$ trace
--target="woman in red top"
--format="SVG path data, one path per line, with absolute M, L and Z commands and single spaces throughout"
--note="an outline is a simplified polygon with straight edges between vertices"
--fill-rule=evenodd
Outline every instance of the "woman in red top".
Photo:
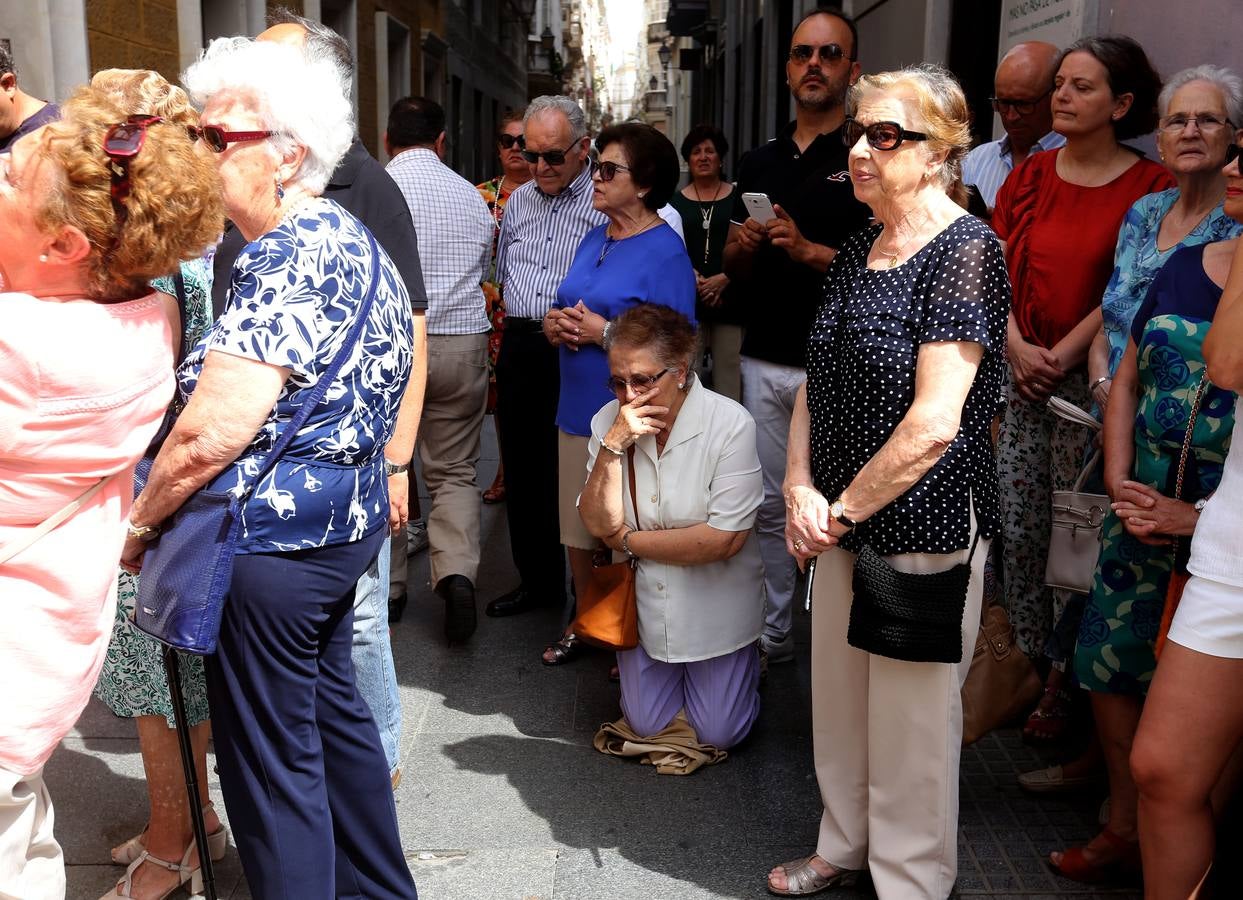
M 1066 137 L 1064 148 L 1034 155 L 1014 170 L 998 194 L 992 225 L 1004 242 L 1014 293 L 1008 331 L 1010 389 L 999 436 L 998 465 L 1001 480 L 1005 551 L 1004 593 L 1019 645 L 1030 657 L 1047 652 L 1055 667 L 1031 730 L 1051 736 L 1064 720 L 1039 721 L 1058 716 L 1062 674 L 1079 623 L 1066 623 L 1070 641 L 1049 640 L 1068 600 L 1068 592 L 1046 588 L 1044 578 L 1049 539 L 1051 490 L 1070 488 L 1081 465 L 1090 436 L 1085 428 L 1057 420 L 1044 406 L 1053 393 L 1086 409 L 1091 404 L 1085 364 L 1088 349 L 1101 324 L 1101 299 L 1112 269 L 1119 228 L 1128 209 L 1140 196 L 1174 186 L 1168 171 L 1119 142 L 1154 130 L 1160 81 L 1139 44 L 1122 35 L 1084 38 L 1065 51 L 1056 73 L 1051 100 L 1054 129 Z

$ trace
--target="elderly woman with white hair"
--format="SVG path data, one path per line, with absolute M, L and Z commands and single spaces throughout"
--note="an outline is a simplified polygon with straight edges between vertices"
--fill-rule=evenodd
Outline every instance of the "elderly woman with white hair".
M 226 309 L 177 373 L 185 406 L 154 463 L 147 485 L 135 502 L 123 561 L 140 566 L 145 543 L 199 489 L 234 492 L 243 499 L 239 543 L 216 654 L 207 660 L 208 687 L 221 785 L 251 892 L 257 898 L 414 898 L 417 892 L 402 853 L 388 769 L 373 716 L 355 689 L 351 659 L 353 587 L 380 550 L 388 523 L 385 447 L 411 369 L 411 306 L 402 279 L 389 257 L 355 216 L 319 195 L 354 135 L 351 108 L 334 69 L 285 45 L 234 38 L 215 41 L 183 77 L 191 98 L 203 106 L 197 133 L 218 164 L 227 213 L 249 242 L 234 264 Z M 338 376 L 274 468 L 250 491 L 253 476 L 281 433 L 346 347 Z M 347 347 L 356 321 L 362 335 Z
M 801 563 L 818 557 L 818 573 L 813 581 L 812 678 L 814 759 L 824 808 L 815 854 L 774 868 L 768 875 L 769 891 L 796 897 L 851 883 L 867 868 L 881 900 L 944 899 L 955 884 L 961 713 L 960 690 L 969 668 L 981 611 L 983 569 L 989 542 L 1001 525 L 990 425 L 1000 407 L 1010 293 L 1002 248 L 994 233 L 950 198 L 961 191 L 960 164 L 970 144 L 970 113 L 959 84 L 944 69 L 926 65 L 862 77 L 849 93 L 845 134 L 855 195 L 870 206 L 877 222 L 848 239 L 827 270 L 823 299 L 809 339 L 807 383 L 799 392 L 791 424 L 785 485 L 788 549 Z

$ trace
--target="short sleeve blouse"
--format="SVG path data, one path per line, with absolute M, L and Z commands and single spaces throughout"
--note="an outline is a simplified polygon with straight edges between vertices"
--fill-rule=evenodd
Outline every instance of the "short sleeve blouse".
M 962 412 L 959 432 L 940 459 L 912 488 L 845 536 L 841 546 L 856 552 L 865 542 L 881 554 L 954 552 L 969 546 L 971 501 L 981 535 L 993 536 L 1000 526 L 999 491 L 989 426 L 1001 405 L 1006 327 L 1011 295 L 1003 253 L 995 234 L 977 218 L 964 214 L 899 267 L 877 270 L 866 268 L 867 256 L 881 229 L 875 224 L 850 237 L 827 271 L 824 297 L 809 340 L 807 379 L 813 479 L 818 490 L 830 499 L 837 497 L 887 441 L 914 401 L 918 351 L 923 343 L 953 341 L 980 343 L 985 352 Z
M 281 552 L 357 541 L 387 523 L 388 501 L 382 451 L 390 437 L 411 368 L 413 324 L 411 306 L 405 284 L 390 257 L 377 244 L 379 284 L 367 325 L 336 382 L 275 468 L 253 492 L 244 507 L 239 553 Z M 298 208 L 273 229 L 245 247 L 234 264 L 226 307 L 203 341 L 187 356 L 178 373 L 181 391 L 187 399 L 193 392 L 207 352 L 216 351 L 291 369 L 276 404 L 250 446 L 212 482 L 213 489 L 241 493 L 284 426 L 317 383 L 341 347 L 371 284 L 374 259 L 365 226 L 335 202 L 318 198 Z

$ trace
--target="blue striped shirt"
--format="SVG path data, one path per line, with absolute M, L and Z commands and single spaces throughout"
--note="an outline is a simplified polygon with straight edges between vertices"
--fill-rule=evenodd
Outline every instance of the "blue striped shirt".
M 553 196 L 540 191 L 534 180 L 513 191 L 507 203 L 498 242 L 497 263 L 497 280 L 501 282 L 506 315 L 540 320 L 555 303 L 558 288 L 569 269 L 580 241 L 591 229 L 607 222 L 607 217 L 592 206 L 592 175 L 590 166 L 585 166 L 579 176 L 559 194 Z
M 994 207 L 996 195 L 1014 167 L 1009 138 L 1007 134 L 1000 139 L 982 144 L 970 151 L 963 162 L 963 183 L 976 186 L 990 212 Z M 1029 150 L 1029 155 L 1060 147 L 1065 144 L 1065 137 L 1055 132 L 1050 132 L 1037 141 Z

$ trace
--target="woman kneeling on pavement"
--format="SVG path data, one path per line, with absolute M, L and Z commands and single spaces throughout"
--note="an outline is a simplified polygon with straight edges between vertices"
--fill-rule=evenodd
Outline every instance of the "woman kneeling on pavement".
M 763 623 L 762 565 L 752 526 L 763 494 L 753 419 L 739 404 L 703 387 L 693 373 L 696 332 L 686 316 L 666 306 L 643 303 L 610 322 L 605 340 L 610 375 L 607 386 L 618 396 L 592 418 L 587 481 L 579 501 L 580 512 L 587 529 L 614 551 L 635 559 L 640 646 L 618 653 L 622 711 L 631 732 L 646 739 L 680 723 L 683 713 L 697 743 L 725 750 L 745 738 L 759 712 L 757 642 Z M 638 509 L 631 501 L 629 478 L 633 468 Z
M 829 266 L 824 298 L 809 340 L 807 385 L 799 391 L 792 419 L 785 486 L 788 549 L 802 562 L 818 556 L 818 573 L 813 582 L 812 683 L 814 756 L 824 810 L 814 855 L 778 866 L 767 875 L 770 892 L 798 897 L 853 883 L 868 868 L 880 900 L 945 899 L 954 885 L 957 866 L 958 777 L 962 714 L 960 698 L 979 624 L 984 560 L 1001 522 L 990 427 L 1000 407 L 1009 288 L 1001 246 L 990 228 L 964 211 L 948 194 L 961 188 L 960 165 L 970 143 L 970 113 L 960 87 L 947 71 L 927 65 L 861 78 L 849 93 L 845 134 L 855 195 L 870 206 L 878 222 L 850 238 Z M 938 574 L 955 584 L 911 596 L 910 583 Z M 938 600 L 937 639 L 921 643 L 932 631 L 918 617 Z M 899 614 L 877 629 L 883 600 L 898 600 Z M 909 587 L 886 598 L 886 583 Z M 855 588 L 868 585 L 876 573 L 875 594 Z

